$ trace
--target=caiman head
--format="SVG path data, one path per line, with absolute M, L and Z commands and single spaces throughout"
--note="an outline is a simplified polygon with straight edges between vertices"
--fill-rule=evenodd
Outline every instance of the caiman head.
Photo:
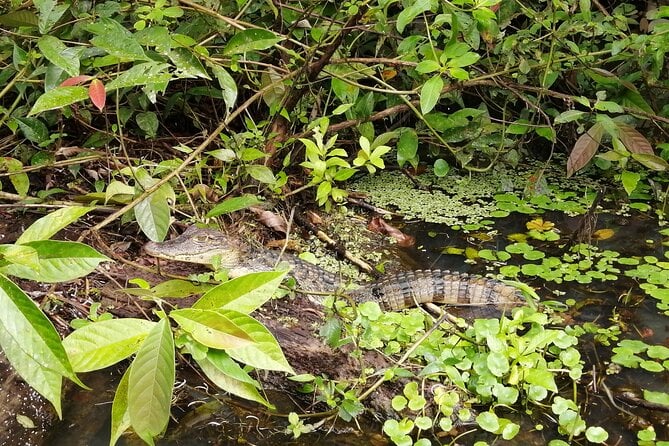
M 212 229 L 198 227 L 193 225 L 176 238 L 159 243 L 149 242 L 143 247 L 146 253 L 156 257 L 171 260 L 200 264 L 211 265 L 215 264 L 225 269 L 235 269 L 246 260 L 247 250 L 239 239 Z

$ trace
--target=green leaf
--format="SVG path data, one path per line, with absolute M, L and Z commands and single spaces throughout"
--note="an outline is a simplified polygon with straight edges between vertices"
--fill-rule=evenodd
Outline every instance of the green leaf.
M 53 404 L 59 417 L 61 417 L 61 393 L 62 377 L 66 377 L 83 386 L 75 375 L 66 353 L 61 343 L 59 334 L 49 320 L 23 291 L 5 276 L 0 275 L 0 346 L 12 366 L 23 379 L 40 394 Z
M 229 356 L 223 352 L 210 350 L 205 358 L 196 361 L 199 365 L 207 377 L 219 388 L 227 392 L 242 398 L 260 403 L 273 410 L 274 406 L 267 401 L 258 391 L 258 385 L 238 364 L 231 360 Z
M 444 160 L 440 158 L 434 161 L 434 173 L 437 177 L 441 178 L 446 176 L 450 170 L 450 165 Z
M 282 38 L 271 32 L 265 29 L 260 29 L 252 28 L 236 33 L 228 42 L 224 48 L 222 54 L 226 56 L 245 53 L 249 51 L 257 51 L 267 49 L 271 47 L 282 40 Z
M 272 296 L 276 291 L 287 273 L 284 271 L 271 271 L 265 272 L 251 273 L 220 284 L 203 295 L 192 307 L 200 309 L 218 309 L 233 310 L 241 313 L 248 314 L 265 304 Z
M 23 164 L 17 159 L 9 157 L 0 157 L 0 170 L 6 170 L 10 173 L 9 178 L 12 185 L 16 191 L 20 196 L 26 196 L 29 190 L 30 184 L 30 180 L 27 174 L 23 170 Z M 23 118 L 27 120 L 31 118 Z
M 263 183 L 268 184 L 276 183 L 276 179 L 271 169 L 266 166 L 258 165 L 249 165 L 245 167 L 246 172 L 253 178 Z
M 123 375 L 116 390 L 112 405 L 111 416 L 111 427 L 110 446 L 114 446 L 120 438 L 122 434 L 126 432 L 131 427 L 130 416 L 128 409 L 128 386 L 129 368 Z
M 417 0 L 412 4 L 408 7 L 404 9 L 398 14 L 397 19 L 396 28 L 399 33 L 402 33 L 407 25 L 411 23 L 418 15 L 426 11 L 430 10 L 431 6 L 431 0 Z
M 99 263 L 111 260 L 94 249 L 82 243 L 61 241 L 44 240 L 24 243 L 23 245 L 35 249 L 39 257 L 39 262 L 37 271 L 20 264 L 5 265 L 0 269 L 2 273 L 30 280 L 41 282 L 56 283 L 69 281 L 86 275 L 93 271 Z
M 207 218 L 211 218 L 230 213 L 240 210 L 249 208 L 250 207 L 262 203 L 256 196 L 248 194 L 227 199 L 210 210 L 206 215 Z
M 30 111 L 27 115 L 34 115 L 49 110 L 59 109 L 71 104 L 83 101 L 88 99 L 88 88 L 81 86 L 68 86 L 64 87 L 58 87 L 46 92 L 38 98 Z
M 32 142 L 39 144 L 49 141 L 49 131 L 43 121 L 37 118 L 25 117 L 17 117 L 16 121 L 24 136 Z
M 44 35 L 48 33 L 69 8 L 69 4 L 61 4 L 60 6 L 56 0 L 36 0 L 33 2 L 39 12 L 39 20 L 38 25 L 40 34 Z
M 486 431 L 493 433 L 497 433 L 500 427 L 499 423 L 499 419 L 495 413 L 491 412 L 483 412 L 476 417 L 476 421 L 479 426 Z
M 418 137 L 415 129 L 409 128 L 403 128 L 397 143 L 397 161 L 401 168 L 406 162 L 414 162 L 417 156 L 418 144 Z
M 664 171 L 669 170 L 669 163 L 662 158 L 652 154 L 641 153 L 641 154 L 636 153 L 632 153 L 631 155 L 633 159 L 634 159 L 646 167 L 652 170 L 657 171 Z
M 557 392 L 557 387 L 555 381 L 555 377 L 553 373 L 546 369 L 534 369 L 525 375 L 525 379 L 527 383 L 536 385 L 544 388 L 552 392 Z
M 30 242 L 50 239 L 52 236 L 90 211 L 95 207 L 73 206 L 58 209 L 37 220 L 26 229 L 16 241 L 16 244 L 24 244 Z
M 0 25 L 4 25 L 8 27 L 37 27 L 39 19 L 35 13 L 26 9 L 14 11 L 0 16 Z
M 180 309 L 170 312 L 170 317 L 176 321 L 182 329 L 188 333 L 198 342 L 208 347 L 218 349 L 232 349 L 247 346 L 252 343 L 252 338 L 226 316 L 225 312 L 214 310 L 190 309 Z
M 38 46 L 42 54 L 52 63 L 65 71 L 71 76 L 77 76 L 79 73 L 79 60 L 75 51 L 70 51 L 66 45 L 59 39 L 50 35 L 43 35 L 38 41 Z
M 130 367 L 128 382 L 128 409 L 131 426 L 138 436 L 148 443 L 153 444 L 153 438 L 161 434 L 165 429 L 169 421 L 172 393 L 175 377 L 175 362 L 174 339 L 167 319 L 161 319 L 152 329 L 143 343 Z
M 156 137 L 159 126 L 159 121 L 155 112 L 149 111 L 147 112 L 140 112 L 135 116 L 135 120 L 138 126 L 144 133 L 147 138 L 151 139 Z
M 88 29 L 99 35 L 94 37 L 90 40 L 91 44 L 107 52 L 108 54 L 117 58 L 122 62 L 127 62 L 140 60 L 145 61 L 149 60 L 141 46 L 130 32 L 117 21 L 107 18 L 102 18 Z
M 443 86 L 443 81 L 440 75 L 434 76 L 425 83 L 421 89 L 420 96 L 420 105 L 422 114 L 427 114 L 435 107 L 440 97 Z
M 127 288 L 123 289 L 123 292 L 131 295 L 147 297 L 155 299 L 170 298 L 183 298 L 204 293 L 212 288 L 212 286 L 207 284 L 197 284 L 186 280 L 174 279 L 161 282 L 157 285 L 151 288 Z
M 588 441 L 592 443 L 604 443 L 608 438 L 608 433 L 603 428 L 596 426 L 592 426 L 587 428 L 585 434 Z
M 169 59 L 173 62 L 177 69 L 177 73 L 180 78 L 199 78 L 210 79 L 210 77 L 199 59 L 188 49 L 179 47 L 174 49 L 168 53 Z
M 280 371 L 294 374 L 293 370 L 286 360 L 278 343 L 274 337 L 265 326 L 256 320 L 249 316 L 241 313 L 225 310 L 220 310 L 220 312 L 230 319 L 235 325 L 239 327 L 253 340 L 254 344 L 244 347 L 230 349 L 226 351 L 233 359 L 256 368 L 261 369 Z
M 101 321 L 88 324 L 74 331 L 63 340 L 63 345 L 75 372 L 85 372 L 102 369 L 124 360 L 137 351 L 149 332 L 157 323 L 141 319 L 126 318 L 122 319 L 114 319 Z
M 626 192 L 630 195 L 634 192 L 641 178 L 639 173 L 628 171 L 623 171 L 621 174 L 621 181 Z
M 236 102 L 238 94 L 238 89 L 235 81 L 225 68 L 215 65 L 211 65 L 210 67 L 215 75 L 223 94 L 223 98 L 228 112 L 233 108 Z
M 502 353 L 492 352 L 488 354 L 486 361 L 488 368 L 492 374 L 498 377 L 501 377 L 508 372 L 510 368 L 508 358 Z
M 114 79 L 105 85 L 106 89 L 108 93 L 114 90 L 128 87 L 167 83 L 173 77 L 169 70 L 170 66 L 166 63 L 150 62 L 138 64 L 123 72 Z
M 135 217 L 144 234 L 152 241 L 157 242 L 164 240 L 169 228 L 170 218 L 170 203 L 174 203 L 174 192 L 172 188 L 169 184 L 163 184 L 160 188 L 138 203 L 134 209 Z
M 0 256 L 5 262 L 9 262 L 11 264 L 19 264 L 35 270 L 39 268 L 39 258 L 36 250 L 26 246 L 11 244 L 7 244 L 5 245 L 0 245 Z
M 433 60 L 428 59 L 420 62 L 416 67 L 416 71 L 422 74 L 426 74 L 437 71 L 441 69 L 441 65 L 437 62 Z
M 644 399 L 652 403 L 663 405 L 669 407 L 669 393 L 657 391 L 644 390 Z

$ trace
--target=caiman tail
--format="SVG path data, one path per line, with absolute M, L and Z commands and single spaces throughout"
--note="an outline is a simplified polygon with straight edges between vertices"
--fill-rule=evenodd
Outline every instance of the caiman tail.
M 435 303 L 459 306 L 492 307 L 498 309 L 520 305 L 525 301 L 518 289 L 496 280 L 472 275 L 435 269 L 404 272 L 387 276 L 376 282 L 359 285 L 346 293 L 358 302 L 377 301 L 381 308 L 388 311 L 395 311 L 425 303 Z M 247 273 L 273 270 L 283 260 L 291 265 L 291 273 L 303 292 L 334 293 L 343 288 L 338 276 L 291 255 L 279 257 L 274 251 L 253 247 L 236 236 L 231 236 L 215 230 L 190 226 L 180 237 L 160 243 L 150 242 L 145 245 L 145 250 L 148 254 L 164 259 L 211 265 L 228 269 L 232 277 Z

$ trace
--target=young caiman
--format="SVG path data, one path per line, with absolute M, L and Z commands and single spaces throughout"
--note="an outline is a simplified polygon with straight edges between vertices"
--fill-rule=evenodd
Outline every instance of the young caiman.
M 499 281 L 469 274 L 439 270 L 418 270 L 389 275 L 376 282 L 358 285 L 351 290 L 342 283 L 338 276 L 291 255 L 279 256 L 275 251 L 254 247 L 238 238 L 215 230 L 190 226 L 183 234 L 171 240 L 159 243 L 149 242 L 144 247 L 146 253 L 159 258 L 209 265 L 216 264 L 228 270 L 232 278 L 246 273 L 272 270 L 281 260 L 291 265 L 291 274 L 304 292 L 334 293 L 346 287 L 345 293 L 357 302 L 377 301 L 383 310 L 394 311 L 429 302 L 462 306 L 492 306 L 497 309 L 523 304 L 525 301 L 518 289 Z M 320 297 L 311 295 L 315 300 Z

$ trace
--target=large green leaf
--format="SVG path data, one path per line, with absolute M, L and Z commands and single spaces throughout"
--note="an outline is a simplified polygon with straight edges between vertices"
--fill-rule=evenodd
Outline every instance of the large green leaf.
M 420 96 L 420 106 L 422 114 L 427 114 L 435 107 L 440 97 L 443 86 L 443 81 L 440 75 L 437 74 L 425 82 L 425 83 L 421 89 Z
M 233 108 L 237 99 L 238 89 L 234 79 L 224 68 L 217 65 L 211 64 L 210 67 L 217 79 L 222 92 L 227 111 Z
M 269 272 L 261 272 L 248 274 L 223 283 L 205 293 L 193 306 L 193 308 L 206 309 L 223 309 L 236 311 L 241 313 L 248 314 L 260 307 L 270 299 L 281 283 L 286 274 L 286 271 L 271 271 Z
M 8 27 L 36 27 L 38 24 L 38 17 L 33 12 L 23 9 L 25 10 L 14 11 L 0 16 L 0 25 L 4 25 Z
M 254 344 L 238 348 L 226 350 L 226 353 L 236 360 L 260 369 L 281 371 L 295 374 L 284 356 L 280 346 L 274 337 L 264 325 L 247 315 L 233 311 L 221 310 L 219 311 L 244 331 L 254 342 Z
M 66 377 L 83 386 L 74 373 L 57 332 L 49 320 L 23 291 L 5 276 L 0 275 L 0 345 L 10 363 L 20 376 L 33 388 L 53 404 L 59 416 L 61 416 L 61 394 L 62 376 Z
M 243 329 L 239 327 L 223 313 L 215 310 L 185 309 L 180 309 L 170 312 L 170 317 L 176 321 L 184 331 L 188 332 L 195 340 L 208 347 L 219 349 L 228 349 L 237 348 L 248 346 L 253 343 L 252 339 Z
M 206 215 L 207 218 L 211 218 L 247 208 L 262 203 L 256 196 L 247 194 L 240 196 L 227 199 L 212 208 Z
M 164 432 L 169 420 L 172 393 L 175 377 L 175 362 L 174 339 L 167 319 L 162 319 L 152 329 L 139 350 L 129 370 L 128 389 L 128 409 L 131 425 L 136 434 L 149 444 L 153 444 L 153 438 Z
M 117 21 L 107 18 L 102 18 L 88 28 L 97 35 L 90 40 L 91 44 L 106 51 L 109 54 L 125 62 L 140 60 L 149 60 L 141 46 L 130 32 Z
M 396 27 L 398 32 L 402 33 L 407 25 L 413 21 L 418 15 L 426 11 L 428 11 L 431 7 L 431 0 L 417 0 L 408 7 L 402 10 L 397 17 Z
M 114 319 L 91 323 L 78 329 L 66 337 L 62 342 L 75 372 L 85 372 L 102 369 L 118 362 L 128 357 L 137 351 L 151 329 L 155 326 L 155 322 L 132 318 Z
M 38 268 L 34 269 L 20 264 L 12 264 L 1 267 L 0 271 L 4 274 L 41 282 L 55 283 L 69 281 L 86 275 L 93 271 L 99 263 L 111 260 L 94 249 L 82 243 L 65 241 L 42 240 L 22 244 L 36 250 L 39 257 Z
M 88 98 L 88 88 L 81 86 L 67 86 L 63 87 L 58 87 L 46 92 L 38 98 L 29 113 L 29 115 L 34 115 L 49 110 L 59 109 L 71 104 L 83 101 Z
M 152 241 L 157 242 L 164 240 L 169 228 L 170 216 L 170 202 L 174 202 L 174 192 L 169 184 L 164 184 L 156 191 L 138 203 L 134 210 L 135 216 L 137 221 L 145 235 Z
M 77 76 L 79 73 L 79 59 L 75 53 L 67 51 L 68 49 L 66 45 L 59 39 L 50 35 L 44 35 L 38 41 L 38 46 L 42 54 L 52 63 L 65 71 L 71 76 Z
M 258 392 L 258 384 L 236 363 L 224 352 L 218 351 L 210 350 L 205 358 L 196 360 L 207 377 L 217 386 L 221 389 L 227 392 L 242 398 L 260 403 L 271 409 L 275 408 Z
M 112 405 L 111 416 L 111 425 L 110 446 L 114 446 L 123 433 L 127 431 L 131 426 L 130 417 L 128 409 L 128 386 L 129 368 L 123 375 L 121 381 L 117 387 Z
M 50 213 L 31 224 L 21 235 L 16 241 L 16 244 L 23 244 L 30 242 L 50 239 L 55 234 L 70 224 L 76 221 L 82 216 L 94 209 L 94 207 L 74 206 L 62 208 Z
M 253 28 L 238 32 L 228 42 L 223 51 L 223 55 L 229 56 L 235 54 L 242 54 L 251 51 L 263 50 L 271 47 L 283 39 L 282 38 L 267 30 Z
M 167 82 L 172 78 L 172 74 L 168 71 L 170 67 L 168 63 L 148 62 L 138 64 L 123 72 L 117 77 L 105 85 L 107 93 L 117 89 L 154 84 L 162 84 Z
M 0 245 L 0 257 L 3 260 L 2 265 L 6 265 L 7 263 L 14 264 L 20 264 L 32 269 L 36 269 L 39 268 L 39 258 L 36 250 L 31 247 L 11 244 L 7 244 L 3 245 Z
M 37 7 L 39 14 L 39 31 L 41 35 L 47 34 L 60 19 L 65 12 L 69 9 L 70 5 L 68 4 L 61 4 L 60 6 L 56 0 L 34 0 L 33 3 Z

